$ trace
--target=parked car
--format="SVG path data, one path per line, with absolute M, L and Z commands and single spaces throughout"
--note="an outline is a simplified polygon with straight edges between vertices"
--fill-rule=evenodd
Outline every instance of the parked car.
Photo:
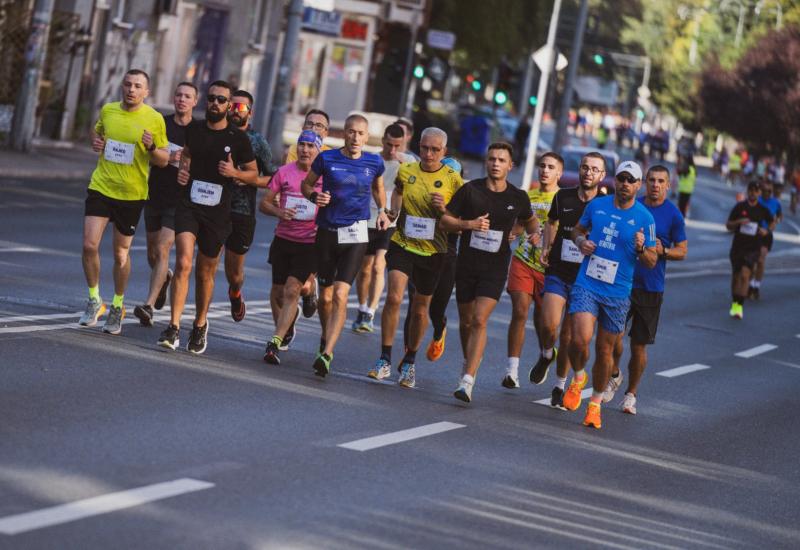
M 568 146 L 563 149 L 561 154 L 564 159 L 564 169 L 562 177 L 559 184 L 562 188 L 576 187 L 579 182 L 579 168 L 580 162 L 585 154 L 593 151 L 601 153 L 606 161 L 606 175 L 600 184 L 600 192 L 607 194 L 614 193 L 615 183 L 614 177 L 616 168 L 620 161 L 619 157 L 616 152 L 609 150 L 599 150 L 590 147 Z

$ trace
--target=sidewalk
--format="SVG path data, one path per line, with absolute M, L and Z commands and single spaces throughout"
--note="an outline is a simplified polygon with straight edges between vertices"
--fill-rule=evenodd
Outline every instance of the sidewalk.
M 88 180 L 96 165 L 98 155 L 92 151 L 88 143 L 35 140 L 31 153 L 22 153 L 6 149 L 0 149 L 0 178 L 63 180 Z

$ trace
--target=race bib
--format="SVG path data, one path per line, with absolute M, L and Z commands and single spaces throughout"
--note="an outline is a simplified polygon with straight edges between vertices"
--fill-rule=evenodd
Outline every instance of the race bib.
M 183 146 L 178 145 L 168 141 L 168 152 L 171 158 L 174 153 L 178 151 L 182 151 Z M 179 167 L 179 161 L 172 161 L 168 163 L 175 168 Z
M 285 208 L 295 210 L 294 220 L 299 221 L 305 221 L 314 220 L 316 215 L 317 207 L 315 204 L 302 197 L 291 196 L 287 195 L 285 204 Z
M 412 216 L 406 216 L 405 228 L 404 229 L 406 237 L 411 238 L 425 240 L 433 240 L 436 222 L 436 220 L 432 218 L 428 218 Z
M 368 235 L 367 220 L 360 220 L 349 226 L 338 228 L 338 244 L 355 244 L 368 242 Z
M 193 203 L 206 206 L 215 206 L 219 204 L 222 196 L 223 185 L 198 180 L 194 180 L 192 183 L 190 198 Z
M 756 236 L 758 229 L 758 222 L 750 222 L 741 226 L 740 227 L 740 233 L 750 236 Z
M 484 232 L 472 231 L 470 242 L 470 247 L 493 253 L 499 251 L 503 237 L 503 232 L 498 230 L 489 230 Z
M 593 255 L 591 255 L 586 272 L 587 276 L 591 277 L 597 280 L 610 284 L 614 284 L 619 264 L 619 262 L 606 259 Z
M 105 145 L 104 154 L 104 158 L 108 161 L 120 164 L 129 165 L 133 164 L 134 156 L 135 144 L 126 143 L 110 139 L 107 139 Z
M 574 263 L 582 263 L 584 257 L 583 255 L 573 241 L 568 239 L 563 239 L 562 242 L 561 253 L 560 257 L 562 261 Z

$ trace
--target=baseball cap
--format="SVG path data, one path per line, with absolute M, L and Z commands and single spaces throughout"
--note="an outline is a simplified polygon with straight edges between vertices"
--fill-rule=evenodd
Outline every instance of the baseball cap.
M 321 150 L 322 146 L 322 140 L 319 135 L 314 132 L 310 130 L 303 130 L 299 136 L 297 141 L 298 143 L 305 142 L 315 145 L 318 150 Z
M 638 180 L 642 180 L 642 171 L 639 165 L 632 161 L 624 161 L 616 168 L 615 176 L 617 176 L 624 172 L 626 172 Z

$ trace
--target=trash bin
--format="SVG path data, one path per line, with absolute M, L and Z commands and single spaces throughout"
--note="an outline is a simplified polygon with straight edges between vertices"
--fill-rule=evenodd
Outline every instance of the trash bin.
M 483 158 L 490 143 L 491 129 L 491 122 L 482 116 L 477 115 L 473 115 L 462 118 L 460 122 L 460 150 L 462 154 Z

